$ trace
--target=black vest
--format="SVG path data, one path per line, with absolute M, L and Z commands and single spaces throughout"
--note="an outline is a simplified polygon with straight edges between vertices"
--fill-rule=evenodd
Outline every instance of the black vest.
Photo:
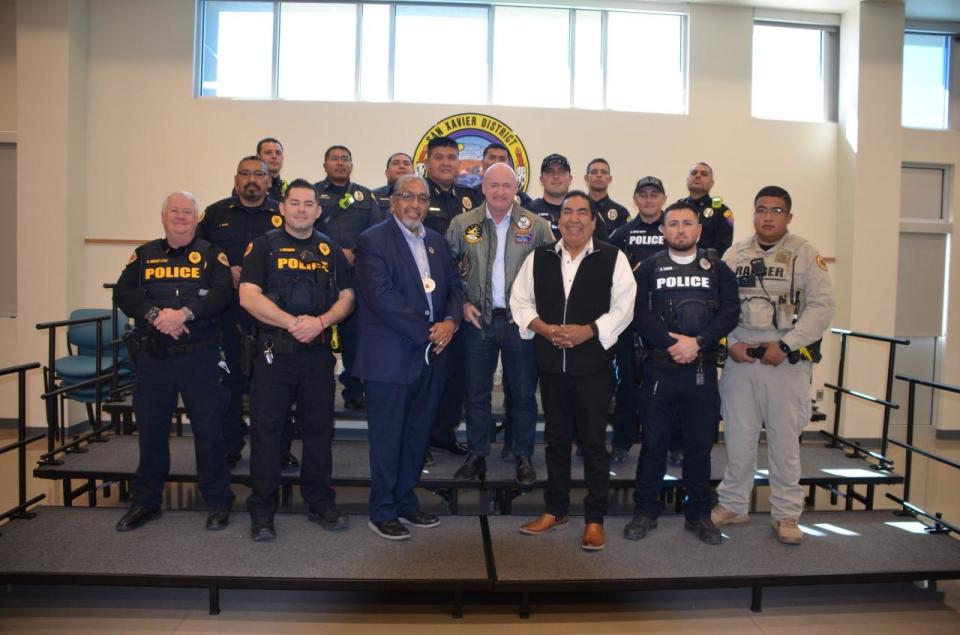
M 269 249 L 265 295 L 283 310 L 293 315 L 319 315 L 326 311 L 336 299 L 335 289 L 336 261 L 334 249 L 340 249 L 327 237 L 315 230 L 308 246 L 290 236 L 284 229 L 276 229 L 266 233 Z
M 604 242 L 594 241 L 594 251 L 584 257 L 572 284 L 569 297 L 565 297 L 561 261 L 562 257 L 556 250 L 554 244 L 543 247 L 534 252 L 533 273 L 537 313 L 542 320 L 549 324 L 590 324 L 610 309 L 612 283 L 618 250 Z M 612 360 L 612 351 L 605 350 L 597 338 L 593 337 L 571 349 L 558 349 L 547 339 L 537 334 L 535 338 L 535 346 L 539 367 L 543 372 L 562 373 L 573 375 L 589 375 L 610 367 Z
M 718 311 L 718 277 L 716 272 L 719 261 L 707 258 L 704 251 L 699 249 L 692 263 L 682 265 L 672 261 L 667 250 L 656 253 L 649 281 L 649 308 L 657 314 L 670 331 L 689 336 L 699 335 Z
M 153 305 L 159 308 L 182 309 L 185 305 L 184 300 L 203 296 L 209 287 L 210 261 L 214 256 L 212 245 L 205 240 L 198 238 L 179 254 L 168 254 L 163 239 L 151 241 L 140 248 L 140 264 L 139 285 Z M 190 334 L 178 339 L 179 343 L 198 340 L 217 335 L 220 319 L 206 319 L 189 323 Z M 138 317 L 137 329 L 156 332 Z

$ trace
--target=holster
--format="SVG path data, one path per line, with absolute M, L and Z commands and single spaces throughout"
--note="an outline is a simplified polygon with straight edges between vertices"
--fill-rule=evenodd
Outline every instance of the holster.
M 632 351 L 632 360 L 635 380 L 638 385 L 642 384 L 643 380 L 643 371 L 647 356 L 647 350 L 644 346 L 638 334 L 634 333 L 631 337 Z
M 241 373 L 246 377 L 251 377 L 253 372 L 253 363 L 256 353 L 257 337 L 252 333 L 245 332 L 238 324 L 237 326 L 239 333 L 239 361 Z

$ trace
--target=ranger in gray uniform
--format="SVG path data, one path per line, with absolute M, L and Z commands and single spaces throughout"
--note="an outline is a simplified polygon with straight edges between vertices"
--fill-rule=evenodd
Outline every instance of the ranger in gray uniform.
M 728 466 L 718 490 L 718 504 L 710 515 L 716 526 L 749 522 L 748 508 L 756 467 L 757 447 L 761 426 L 765 425 L 770 465 L 771 514 L 780 542 L 800 545 L 803 535 L 798 526 L 805 494 L 800 486 L 799 437 L 810 415 L 809 391 L 812 363 L 819 361 L 819 342 L 834 313 L 834 299 L 825 261 L 808 241 L 786 231 L 792 218 L 790 193 L 777 186 L 766 186 L 759 191 L 754 202 L 755 235 L 732 246 L 722 258 L 737 277 L 741 309 L 740 323 L 728 337 L 729 354 L 720 383 Z

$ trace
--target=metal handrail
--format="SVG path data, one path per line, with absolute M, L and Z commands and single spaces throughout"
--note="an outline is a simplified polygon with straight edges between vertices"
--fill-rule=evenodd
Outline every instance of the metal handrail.
M 17 373 L 17 390 L 18 400 L 17 429 L 18 441 L 0 448 L 0 454 L 17 449 L 18 505 L 0 514 L 0 521 L 10 518 L 32 518 L 35 514 L 26 511 L 28 507 L 46 498 L 46 494 L 41 494 L 28 500 L 26 496 L 26 446 L 46 436 L 42 434 L 26 437 L 26 372 L 40 368 L 39 362 L 34 362 L 0 369 L 0 376 Z
M 895 362 L 897 345 L 910 345 L 910 339 L 875 334 L 840 328 L 831 328 L 831 332 L 841 336 L 841 344 L 838 368 L 838 378 L 835 384 L 825 383 L 825 387 L 834 390 L 834 415 L 833 436 L 839 439 L 843 395 L 848 394 L 883 406 L 883 419 L 881 435 L 881 455 L 887 454 L 891 409 L 898 409 L 899 405 L 892 401 Z M 881 398 L 847 388 L 844 384 L 847 338 L 850 337 L 885 342 L 889 345 L 884 398 Z
M 938 513 L 931 515 L 915 505 L 909 502 L 912 479 L 913 454 L 917 454 L 956 469 L 960 469 L 960 463 L 948 458 L 918 447 L 914 443 L 916 392 L 916 385 L 922 385 L 937 390 L 960 394 L 960 387 L 906 375 L 896 375 L 897 379 L 908 382 L 907 424 L 907 437 L 906 442 L 891 440 L 893 444 L 906 450 L 905 457 L 905 467 L 902 499 L 887 492 L 886 497 L 901 505 L 902 512 L 914 516 L 919 515 L 933 520 L 936 524 L 935 531 L 942 532 L 944 526 L 949 531 L 960 533 L 960 528 L 954 525 L 942 520 L 942 514 Z

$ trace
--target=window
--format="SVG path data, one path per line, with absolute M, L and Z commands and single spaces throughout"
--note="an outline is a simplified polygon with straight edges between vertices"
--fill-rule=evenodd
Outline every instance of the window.
M 200 3 L 198 95 L 207 97 L 465 104 L 598 109 L 674 113 L 686 113 L 685 15 L 679 13 L 513 6 L 489 4 L 302 2 L 258 2 L 205 0 Z
M 949 36 L 944 35 L 913 33 L 907 32 L 904 41 L 903 70 L 902 125 L 910 127 L 943 129 L 947 127 L 949 59 Z
M 824 121 L 835 118 L 834 113 L 836 98 L 834 65 L 837 53 L 835 28 L 816 26 L 756 22 L 753 31 L 752 72 L 752 116 L 759 118 L 802 121 Z

